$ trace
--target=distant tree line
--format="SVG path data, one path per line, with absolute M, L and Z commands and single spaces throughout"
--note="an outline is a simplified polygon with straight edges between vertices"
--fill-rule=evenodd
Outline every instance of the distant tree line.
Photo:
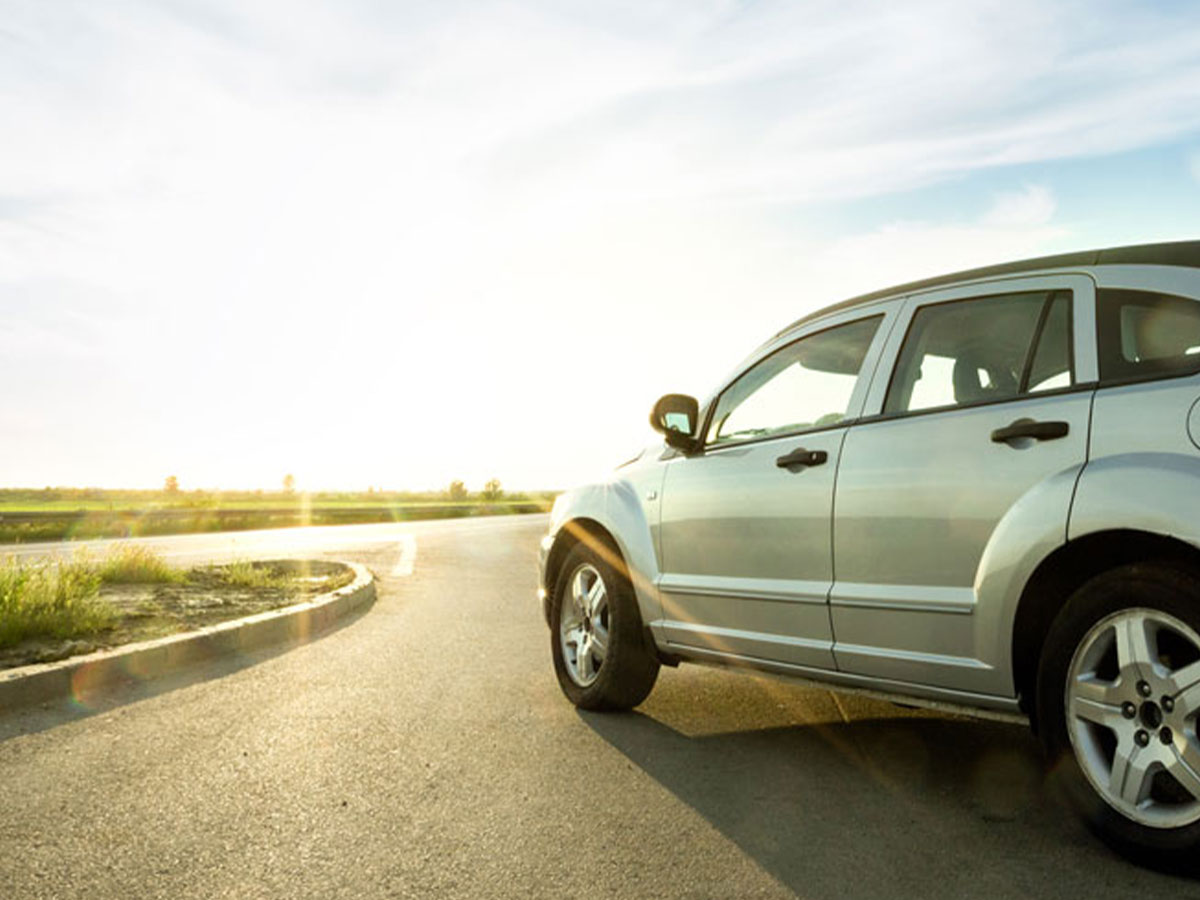
M 470 490 L 463 480 L 453 480 L 444 490 L 420 491 L 386 490 L 375 485 L 360 491 L 324 491 L 302 492 L 297 490 L 295 476 L 280 481 L 280 488 L 273 491 L 249 490 L 185 489 L 178 475 L 165 477 L 159 489 L 108 489 L 93 487 L 0 488 L 0 508 L 37 510 L 50 504 L 59 509 L 139 509 L 172 508 L 213 509 L 233 505 L 290 507 L 303 499 L 306 504 L 330 506 L 367 504 L 373 506 L 408 504 L 464 503 L 476 500 L 487 503 L 551 502 L 558 491 L 505 491 L 499 479 L 491 477 L 478 490 Z
M 505 493 L 502 489 L 500 479 L 492 478 L 487 481 L 479 493 L 479 498 L 487 502 L 496 502 L 506 497 Z M 470 498 L 470 494 L 462 480 L 454 480 L 449 485 L 445 493 L 447 499 L 456 502 L 464 502 Z M 512 495 L 509 499 L 530 499 L 527 494 Z

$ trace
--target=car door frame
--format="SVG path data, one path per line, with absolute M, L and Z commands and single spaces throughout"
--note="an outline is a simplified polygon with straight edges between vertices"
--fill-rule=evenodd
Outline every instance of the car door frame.
M 880 362 L 902 313 L 904 298 L 900 295 L 835 312 L 790 329 L 763 345 L 726 376 L 704 405 L 698 433 L 702 442 L 694 452 L 679 454 L 666 465 L 685 465 L 697 458 L 715 454 L 736 453 L 750 446 L 784 442 L 793 443 L 808 435 L 842 431 L 837 442 L 839 455 L 845 432 L 861 415 Z M 846 417 L 837 423 L 788 431 L 709 446 L 706 439 L 721 395 L 746 373 L 783 348 L 824 331 L 881 315 L 882 319 L 863 362 L 847 407 Z M 821 584 L 788 580 L 699 577 L 680 576 L 670 571 L 663 539 L 661 518 L 670 488 L 670 477 L 664 477 L 658 534 L 659 572 L 655 584 L 663 613 L 659 632 L 672 652 L 689 657 L 727 658 L 765 667 L 776 666 L 822 673 L 832 671 L 832 638 L 791 637 L 789 643 L 805 646 L 818 655 L 823 648 L 829 655 L 829 668 L 751 657 L 699 647 L 692 643 L 679 643 L 685 635 L 692 639 L 705 630 L 693 624 L 666 618 L 664 593 L 717 594 L 732 598 L 803 602 L 824 607 L 824 618 L 828 623 L 828 597 L 834 574 L 832 563 L 832 534 L 831 530 L 829 579 Z M 831 459 L 833 476 L 831 488 L 829 525 L 832 529 L 833 492 L 836 485 L 836 457 Z M 764 644 L 772 643 L 772 636 L 765 632 L 760 635 Z M 754 641 L 760 636 L 748 631 L 746 640 Z M 712 635 L 718 642 L 723 636 L 718 628 Z
M 921 291 L 907 296 L 878 363 L 862 413 L 853 427 L 869 427 L 872 422 L 946 414 L 970 407 L 1007 404 L 1028 399 L 1096 391 L 1098 376 L 1094 276 L 1086 271 L 1071 269 L 972 281 Z M 987 296 L 1059 289 L 1072 291 L 1072 356 L 1074 380 L 1070 387 L 971 404 L 885 414 L 883 410 L 899 358 L 916 313 L 923 308 L 959 300 L 983 299 Z M 971 654 L 967 657 L 895 651 L 895 680 L 916 684 L 900 673 L 916 671 L 925 662 L 947 673 L 957 670 L 962 677 L 944 676 L 919 683 L 942 690 L 958 688 L 965 693 L 1014 696 L 1012 634 L 1016 611 L 1024 586 L 1040 561 L 1065 542 L 1070 504 L 1069 498 L 1061 520 L 1032 531 L 1028 526 L 1039 514 L 1035 503 L 1022 512 L 1020 523 L 1000 521 L 983 553 L 971 588 L 931 590 L 905 597 L 907 585 L 894 592 L 896 605 L 910 604 L 912 611 L 971 615 Z M 877 598 L 840 597 L 835 537 L 834 585 L 829 596 L 836 655 L 838 638 L 834 606 L 877 603 Z M 1085 437 L 1083 457 L 1069 482 L 1058 487 L 1072 496 L 1087 459 L 1087 441 Z M 837 528 L 836 497 L 833 528 Z

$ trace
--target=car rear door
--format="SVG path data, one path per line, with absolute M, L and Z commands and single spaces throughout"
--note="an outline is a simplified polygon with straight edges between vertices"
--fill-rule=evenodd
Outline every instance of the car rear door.
M 847 432 L 838 474 L 833 537 L 836 578 L 829 600 L 838 669 L 847 673 L 982 693 L 1005 692 L 1011 642 L 993 611 L 978 607 L 976 579 L 981 558 L 1006 514 L 1036 489 L 1040 524 L 1064 533 L 1077 474 L 1086 461 L 1090 409 L 1094 385 L 1094 284 L 1084 274 L 1012 279 L 929 292 L 911 298 L 896 328 L 867 401 L 865 418 Z
M 834 316 L 771 349 L 735 378 L 712 402 L 701 451 L 669 461 L 663 484 L 660 529 L 661 574 L 658 585 L 663 607 L 663 629 L 669 644 L 692 656 L 739 658 L 832 669 L 832 640 L 827 603 L 832 577 L 830 529 L 835 476 L 846 424 L 856 416 L 865 398 L 867 383 L 900 303 Z

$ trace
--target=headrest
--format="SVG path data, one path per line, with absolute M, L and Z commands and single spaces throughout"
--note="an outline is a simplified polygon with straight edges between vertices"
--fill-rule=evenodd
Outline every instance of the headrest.
M 953 385 L 956 404 L 963 404 L 972 403 L 985 399 L 989 393 L 988 389 L 982 384 L 978 367 L 969 357 L 960 357 L 955 362 L 953 372 Z

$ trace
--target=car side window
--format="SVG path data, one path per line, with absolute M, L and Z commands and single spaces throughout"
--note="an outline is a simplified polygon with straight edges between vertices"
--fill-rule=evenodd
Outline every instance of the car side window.
M 1200 371 L 1200 301 L 1176 295 L 1134 290 L 1100 289 L 1097 293 L 1097 318 L 1101 383 L 1146 378 L 1167 377 Z
M 764 359 L 748 370 L 723 391 L 718 400 L 707 435 L 706 444 L 715 445 L 832 425 L 844 419 L 865 357 L 884 316 L 876 315 L 813 334 L 787 345 Z
M 945 302 L 922 307 L 915 314 L 904 342 L 884 406 L 884 414 L 900 414 L 914 411 L 970 405 L 1006 399 L 1028 393 L 1068 387 L 1073 384 L 1071 308 L 1071 293 L 1038 291 Z

